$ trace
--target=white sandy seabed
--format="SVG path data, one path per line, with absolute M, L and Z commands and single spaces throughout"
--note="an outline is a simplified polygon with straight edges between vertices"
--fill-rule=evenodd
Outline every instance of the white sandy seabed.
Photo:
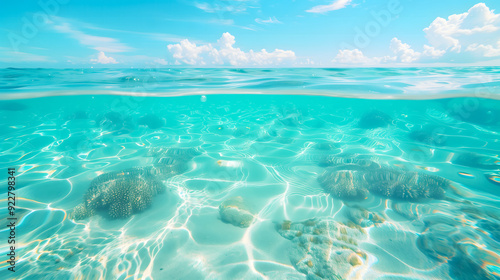
M 419 101 L 426 106 L 412 106 L 412 101 L 378 101 L 316 97 L 270 97 L 264 102 L 257 97 L 209 96 L 204 100 L 197 96 L 155 99 L 142 99 L 126 110 L 116 110 L 109 104 L 129 102 L 127 97 L 105 96 L 51 97 L 49 102 L 43 98 L 24 100 L 26 108 L 2 114 L 2 128 L 6 132 L 2 143 L 1 166 L 18 166 L 18 250 L 16 279 L 378 279 L 497 279 L 500 275 L 500 218 L 498 188 L 498 128 L 457 119 L 449 114 L 442 100 Z M 73 209 L 84 201 L 92 180 L 103 174 L 157 165 L 168 158 L 183 165 L 182 169 L 167 174 L 160 172 L 155 175 L 165 190 L 151 198 L 151 205 L 123 218 L 112 219 L 108 205 L 90 217 L 73 219 Z M 375 162 L 377 170 L 403 170 L 451 180 L 442 198 L 413 199 L 417 192 L 409 191 L 400 197 L 371 190 L 361 200 L 352 200 L 332 191 L 317 179 L 331 168 L 362 169 L 367 166 L 355 160 Z M 382 127 L 367 128 L 360 125 L 367 114 L 375 124 L 374 107 L 389 118 Z M 437 126 L 444 142 L 435 142 L 432 137 L 419 137 Z M 12 278 L 3 262 L 0 275 L 4 279 Z M 357 180 L 346 173 L 338 185 Z M 328 164 L 324 165 L 324 158 L 342 159 Z M 98 186 L 112 189 L 119 184 L 109 183 Z M 161 153 L 150 153 L 154 147 L 163 149 Z M 0 244 L 2 255 L 7 251 L 6 244 Z M 129 188 L 126 181 L 133 177 L 117 180 Z

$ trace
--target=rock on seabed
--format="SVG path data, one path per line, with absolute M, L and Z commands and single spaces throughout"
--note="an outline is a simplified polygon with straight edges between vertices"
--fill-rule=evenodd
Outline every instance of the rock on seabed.
M 253 221 L 254 216 L 249 209 L 245 204 L 242 197 L 238 196 L 224 201 L 219 207 L 219 211 L 220 215 L 222 221 L 226 223 L 232 224 L 232 225 L 244 228 L 249 227 Z
M 347 279 L 352 271 L 365 265 L 367 257 L 366 253 L 358 248 L 358 243 L 366 239 L 366 235 L 359 228 L 352 228 L 331 220 L 318 220 L 313 219 L 302 222 L 297 222 L 285 221 L 277 227 L 278 233 L 285 238 L 291 240 L 290 249 L 288 253 L 291 263 L 298 271 L 307 275 L 308 279 L 328 279 L 332 280 Z

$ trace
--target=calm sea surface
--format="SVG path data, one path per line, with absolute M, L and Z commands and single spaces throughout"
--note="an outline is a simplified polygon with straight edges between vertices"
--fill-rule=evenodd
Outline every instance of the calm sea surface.
M 236 69 L 0 69 L 0 179 L 2 187 L 0 191 L 0 279 L 500 279 L 500 67 L 471 67 L 465 68 Z M 15 251 L 7 241 L 13 232 L 6 225 L 15 220 Z M 15 272 L 8 271 L 10 253 L 15 252 Z M 15 209 L 8 208 L 9 197 L 15 196 Z

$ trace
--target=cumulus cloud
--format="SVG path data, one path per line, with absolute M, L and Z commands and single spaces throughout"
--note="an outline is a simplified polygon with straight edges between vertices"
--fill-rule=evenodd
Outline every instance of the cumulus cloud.
M 421 55 L 420 53 L 415 51 L 407 44 L 396 38 L 391 39 L 390 47 L 391 51 L 396 55 L 401 62 L 406 63 L 410 63 L 419 59 Z
M 325 5 L 321 5 L 315 6 L 308 10 L 306 10 L 306 12 L 313 13 L 325 13 L 331 11 L 338 10 L 344 8 L 352 2 L 352 0 L 336 0 L 331 3 L 332 4 Z
M 496 42 L 496 46 L 491 45 L 477 44 L 477 43 L 469 45 L 466 50 L 467 51 L 475 52 L 485 57 L 493 57 L 500 56 L 500 40 Z
M 368 57 L 363 54 L 359 49 L 353 49 L 351 50 L 347 49 L 339 50 L 335 58 L 331 61 L 335 63 L 346 64 L 354 64 L 373 65 L 390 62 L 396 61 L 397 57 L 393 56 L 373 57 Z
M 436 49 L 458 53 L 464 50 L 470 52 L 489 57 L 500 55 L 500 47 L 498 41 L 500 37 L 500 15 L 494 13 L 494 10 L 490 10 L 484 3 L 479 3 L 471 7 L 467 12 L 460 14 L 455 14 L 451 15 L 446 19 L 439 17 L 434 20 L 424 31 L 429 42 Z
M 394 55 L 388 55 L 381 57 L 367 57 L 358 49 L 347 49 L 339 50 L 333 62 L 344 64 L 361 64 L 374 65 L 379 64 L 400 62 L 401 63 L 411 63 L 425 57 L 439 57 L 445 52 L 437 50 L 429 46 L 424 46 L 424 52 L 423 54 L 412 49 L 410 45 L 403 42 L 397 38 L 393 38 L 390 43 L 390 49 Z
M 99 52 L 97 59 L 91 59 L 91 62 L 95 63 L 104 64 L 114 64 L 118 63 L 114 58 L 106 56 L 104 52 L 100 51 L 102 52 Z
M 276 65 L 292 61 L 296 59 L 295 53 L 290 50 L 275 49 L 272 53 L 264 49 L 260 51 L 253 51 L 245 52 L 238 48 L 234 47 L 236 42 L 234 36 L 227 32 L 217 41 L 217 47 L 211 44 L 197 45 L 186 39 L 177 44 L 171 44 L 167 46 L 168 49 L 177 63 L 183 63 L 191 65 L 223 64 L 227 64 L 235 66 L 250 65 Z
M 197 46 L 196 44 L 191 42 L 187 39 L 183 39 L 179 44 L 171 44 L 167 46 L 168 49 L 172 54 L 175 59 L 183 61 L 184 63 L 192 65 L 200 63 L 201 65 L 205 64 L 201 55 L 202 53 L 209 52 L 213 48 L 210 44 L 208 45 Z
M 371 59 L 367 57 L 358 49 L 348 50 L 350 49 L 346 49 L 342 50 L 339 50 L 338 53 L 334 59 L 334 62 L 336 62 L 344 64 L 366 64 L 371 62 Z
M 425 45 L 424 46 L 423 56 L 424 56 L 436 59 L 444 55 L 447 52 L 444 50 L 439 50 L 431 46 Z
M 447 19 L 437 17 L 424 31 L 429 44 L 423 44 L 423 50 L 417 51 L 412 48 L 409 44 L 403 42 L 397 38 L 392 39 L 389 47 L 393 55 L 381 57 L 367 57 L 358 49 L 349 49 L 339 50 L 333 62 L 345 64 L 380 64 L 393 62 L 406 64 L 416 62 L 424 63 L 433 62 L 454 62 L 483 61 L 486 59 L 500 56 L 500 14 L 495 14 L 494 10 L 490 10 L 484 3 L 479 3 L 471 7 L 466 13 L 450 15 Z

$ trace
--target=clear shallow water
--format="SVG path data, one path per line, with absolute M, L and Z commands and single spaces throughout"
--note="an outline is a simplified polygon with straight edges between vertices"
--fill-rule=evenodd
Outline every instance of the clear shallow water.
M 369 89 L 371 99 L 309 96 L 297 86 L 287 85 L 301 95 L 285 95 L 287 84 L 266 89 L 263 95 L 195 95 L 175 97 L 154 97 L 103 95 L 103 90 L 141 92 L 110 81 L 110 74 L 117 77 L 129 76 L 128 70 L 98 70 L 86 76 L 88 86 L 77 86 L 79 78 L 70 70 L 53 74 L 76 79 L 70 83 L 81 95 L 65 90 L 70 95 L 12 100 L 18 93 L 22 97 L 52 94 L 65 83 L 44 79 L 51 70 L 31 70 L 15 81 L 20 87 L 3 90 L 7 100 L 0 101 L 2 135 L 0 161 L 1 168 L 17 167 L 18 262 L 15 279 L 297 279 L 499 279 L 500 244 L 500 142 L 500 102 L 493 96 L 486 100 L 480 93 L 498 93 L 495 84 L 477 86 L 464 98 L 453 98 L 453 92 L 441 91 L 451 98 L 430 100 L 422 98 L 429 92 L 404 92 L 402 85 L 398 94 L 418 96 L 418 100 L 383 100 L 391 93 Z M 301 81 L 300 71 L 328 80 L 327 73 L 347 73 L 342 84 L 376 85 L 387 72 L 393 73 L 382 80 L 409 84 L 417 79 L 459 81 L 454 86 L 461 92 L 472 85 L 474 75 L 462 69 L 389 69 L 303 70 L 244 70 L 206 70 L 210 80 L 232 76 L 212 89 L 211 94 L 233 87 L 243 92 L 234 77 L 247 81 L 262 79 Z M 210 82 L 202 80 L 194 82 L 173 82 L 173 92 L 210 89 Z M 493 67 L 476 75 L 489 77 L 490 84 L 499 80 Z M 2 190 L 2 223 L 7 224 L 6 193 Z M 169 86 L 164 85 L 150 91 L 157 95 L 169 95 Z M 0 278 L 13 278 L 3 262 Z M 194 80 L 205 70 L 186 70 Z M 6 242 L 0 245 L 2 256 L 8 252 Z M 28 84 L 28 75 L 41 79 Z M 322 91 L 329 95 L 338 95 L 337 91 Z M 27 70 L 10 69 L 10 74 Z
M 13 98 L 49 95 L 88 94 L 88 91 L 139 95 L 143 94 L 164 96 L 209 93 L 218 93 L 317 94 L 333 96 L 359 96 L 371 98 L 383 98 L 389 96 L 394 96 L 399 99 L 420 96 L 431 98 L 446 96 L 470 96 L 474 94 L 482 97 L 495 98 L 500 88 L 500 67 L 466 67 L 464 68 L 354 68 L 310 69 L 306 68 L 280 69 L 167 69 L 160 68 L 144 69 L 24 69 L 12 68 L 0 69 L 0 88 L 4 98 Z

